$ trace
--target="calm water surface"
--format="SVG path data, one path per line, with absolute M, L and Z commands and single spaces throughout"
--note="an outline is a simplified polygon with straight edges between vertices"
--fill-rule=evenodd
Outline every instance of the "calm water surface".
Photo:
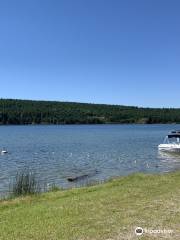
M 135 172 L 155 173 L 172 171 L 180 168 L 180 156 L 163 154 L 159 153 L 156 146 L 161 143 L 165 135 L 170 131 L 176 129 L 180 129 L 180 125 L 66 125 L 64 126 L 0 126 L 0 149 L 5 148 L 10 152 L 5 155 L 0 155 L 0 193 L 3 194 L 9 190 L 9 184 L 18 171 L 27 168 L 35 172 L 41 183 L 52 184 L 56 184 L 62 187 L 69 187 L 82 185 L 82 181 L 87 181 L 85 179 L 75 183 L 68 183 L 67 176 L 74 176 L 84 174 L 89 174 L 88 181 L 97 181 L 105 180 L 111 177 L 126 175 Z

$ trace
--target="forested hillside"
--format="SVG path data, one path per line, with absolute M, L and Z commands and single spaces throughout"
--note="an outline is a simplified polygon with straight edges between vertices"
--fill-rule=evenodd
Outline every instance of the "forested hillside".
M 165 108 L 161 109 L 149 108 L 144 108 L 132 107 L 116 105 L 94 104 L 62 102 L 50 101 L 36 101 L 24 100 L 4 99 L 0 99 L 0 124 L 84 124 L 107 123 L 180 123 L 180 109 L 169 109 Z

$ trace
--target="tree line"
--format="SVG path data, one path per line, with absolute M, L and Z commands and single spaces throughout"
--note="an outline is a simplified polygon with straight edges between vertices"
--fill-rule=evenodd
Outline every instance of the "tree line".
M 180 109 L 166 108 L 141 108 L 137 107 L 116 105 L 96 104 L 80 103 L 68 102 L 46 101 L 18 100 L 14 99 L 0 99 L 0 125 L 13 124 L 78 124 L 92 124 L 115 123 L 146 123 L 150 124 L 155 123 L 180 123 Z

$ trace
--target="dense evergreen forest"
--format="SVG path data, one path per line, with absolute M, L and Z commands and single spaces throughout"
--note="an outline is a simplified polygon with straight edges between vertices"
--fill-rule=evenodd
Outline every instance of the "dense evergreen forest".
M 0 124 L 89 124 L 112 123 L 150 123 L 180 123 L 180 109 L 166 108 L 159 109 L 155 108 L 142 108 L 127 106 L 115 105 L 95 104 L 79 103 L 67 102 L 45 101 L 17 100 L 13 99 L 0 99 Z

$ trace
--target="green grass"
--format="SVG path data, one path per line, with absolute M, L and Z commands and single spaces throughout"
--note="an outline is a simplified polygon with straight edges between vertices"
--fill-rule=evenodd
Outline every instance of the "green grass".
M 116 240 L 121 239 L 180 239 L 180 172 L 158 175 L 152 175 L 136 174 L 129 176 L 112 180 L 104 184 L 76 189 L 61 191 L 50 192 L 34 196 L 21 197 L 9 200 L 2 200 L 0 203 L 0 239 L 5 240 L 22 240 L 30 239 L 37 240 L 72 240 L 103 240 L 112 239 Z M 135 235 L 134 230 L 138 225 L 143 228 L 156 229 L 169 229 L 173 230 L 173 234 L 145 234 L 139 238 Z

